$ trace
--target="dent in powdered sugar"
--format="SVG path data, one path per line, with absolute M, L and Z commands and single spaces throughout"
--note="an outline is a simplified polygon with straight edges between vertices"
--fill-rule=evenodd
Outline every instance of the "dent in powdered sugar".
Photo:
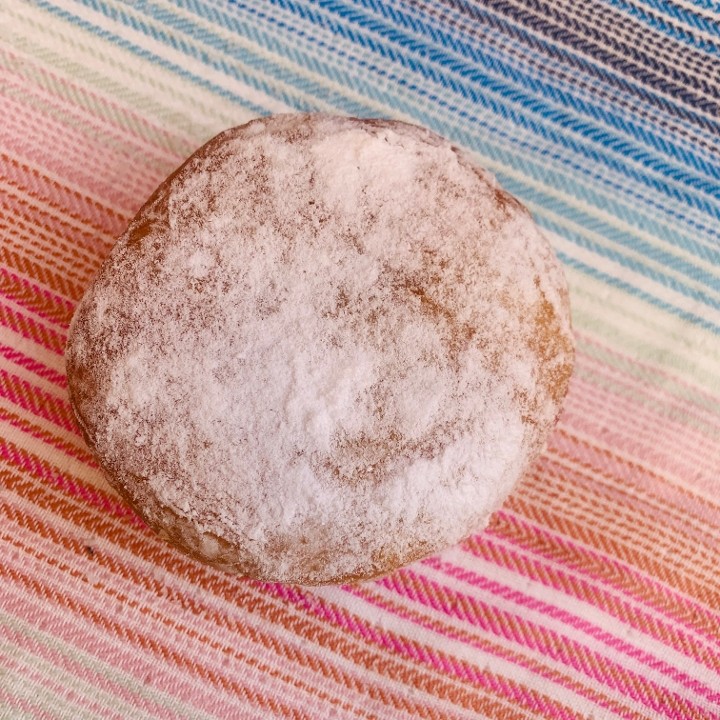
M 494 186 L 447 143 L 418 129 L 319 117 L 311 124 L 291 117 L 252 123 L 218 138 L 208 157 L 195 157 L 156 201 L 152 211 L 168 222 L 152 224 L 138 245 L 130 242 L 137 217 L 97 282 L 79 333 L 93 338 L 102 415 L 96 409 L 98 454 L 115 472 L 144 477 L 159 503 L 176 509 L 202 532 L 243 545 L 262 571 L 276 577 L 325 579 L 370 571 L 385 553 L 407 556 L 452 543 L 477 528 L 508 493 L 526 462 L 533 436 L 523 422 L 519 395 L 535 393 L 537 383 L 513 303 L 531 303 L 539 297 L 535 268 L 551 264 L 526 215 L 499 207 Z M 75 345 L 75 365 L 91 362 L 80 340 Z M 542 291 L 557 308 L 557 297 L 539 272 Z M 509 344 L 505 355 L 492 354 L 500 335 Z M 323 557 L 323 566 L 308 566 L 307 557 Z M 102 339 L 125 332 L 123 342 Z M 513 300 L 497 302 L 497 293 Z

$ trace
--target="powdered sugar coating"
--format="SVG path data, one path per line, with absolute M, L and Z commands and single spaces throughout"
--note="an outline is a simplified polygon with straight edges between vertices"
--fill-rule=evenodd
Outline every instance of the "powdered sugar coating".
M 572 364 L 572 343 L 564 280 L 551 251 L 526 211 L 444 139 L 409 124 L 320 116 L 275 116 L 224 132 L 196 153 L 155 193 L 121 237 L 74 317 L 67 354 L 72 399 L 80 424 L 112 481 L 152 525 L 206 561 L 268 580 L 318 583 L 370 576 L 454 543 L 483 526 L 539 451 L 560 407 Z

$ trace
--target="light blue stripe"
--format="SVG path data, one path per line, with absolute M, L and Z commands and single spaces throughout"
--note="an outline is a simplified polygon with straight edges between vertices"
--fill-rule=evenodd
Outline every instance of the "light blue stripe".
M 269 113 L 269 109 L 256 104 L 239 95 L 188 71 L 184 68 L 121 37 L 116 34 L 101 28 L 59 7 L 52 5 L 46 0 L 34 0 L 36 6 L 103 39 L 108 40 L 146 60 L 152 61 L 158 65 L 201 87 L 236 103 L 240 106 L 258 115 L 265 115 Z
M 580 271 L 585 274 L 606 284 L 624 291 L 634 297 L 642 300 L 684 320 L 720 336 L 720 326 L 694 313 L 681 309 L 662 299 L 628 283 L 586 264 L 580 260 L 559 251 L 556 255 L 563 263 Z
M 52 6 L 44 0 L 39 0 L 39 4 L 54 13 L 89 30 L 126 48 L 146 58 L 150 59 L 188 79 L 224 96 L 236 100 L 246 107 L 249 107 L 247 103 L 226 90 L 204 80 L 188 72 L 174 64 L 170 63 L 139 47 L 122 39 L 117 36 L 94 27 L 89 23 L 66 12 Z M 179 43 L 175 46 L 184 52 L 188 52 L 189 48 L 183 43 Z M 140 22 L 138 29 L 148 34 L 149 28 Z M 267 84 L 267 91 L 271 96 L 275 88 Z M 261 114 L 267 111 L 263 108 L 255 107 L 254 110 Z M 204 62 L 208 62 L 208 58 L 201 55 L 198 59 L 200 59 Z M 655 304 L 668 305 L 657 298 Z M 644 292 L 636 288 L 636 293 L 639 297 Z M 567 235 L 567 230 L 561 229 L 562 235 Z M 674 310 L 678 312 L 683 312 L 676 308 Z M 224 64 L 220 64 L 220 69 L 222 69 Z M 588 242 L 584 238 L 582 242 Z M 647 274 L 648 269 L 644 268 Z M 247 81 L 243 76 L 243 81 Z M 639 268 L 633 268 L 637 271 Z
M 602 155 L 550 127 L 544 127 L 513 108 L 480 92 L 477 88 L 490 89 L 497 95 L 511 100 L 543 118 L 562 125 L 564 130 L 570 129 L 579 135 L 649 167 L 657 172 L 715 197 L 720 197 L 720 187 L 685 173 L 638 150 L 628 143 L 588 124 L 566 115 L 533 96 L 516 90 L 484 72 L 475 64 L 457 62 L 444 48 L 431 46 L 400 31 L 397 25 L 384 25 L 376 19 L 332 0 L 321 3 L 344 18 L 380 34 L 396 47 L 380 43 L 362 34 L 360 28 L 335 24 L 333 30 L 347 39 L 376 52 L 431 80 L 484 107 L 547 140 L 584 156 L 592 162 L 602 162 L 611 168 L 648 185 L 684 203 L 690 203 L 715 219 L 720 219 L 720 210 L 703 197 L 684 192 L 623 165 L 618 161 Z M 296 8 L 304 17 L 308 14 L 304 8 L 286 0 L 273 0 L 274 4 L 284 8 Z M 407 49 L 427 57 L 442 69 L 427 64 L 423 64 L 408 56 Z M 471 83 L 459 81 L 445 73 L 444 69 L 450 69 Z M 485 65 L 486 59 L 480 58 Z

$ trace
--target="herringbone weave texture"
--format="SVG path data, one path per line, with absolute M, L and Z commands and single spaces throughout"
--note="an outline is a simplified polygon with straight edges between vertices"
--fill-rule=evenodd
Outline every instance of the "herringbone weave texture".
M 714 0 L 427 0 L 407 4 L 391 0 L 0 0 L 0 718 L 335 719 L 718 719 L 720 711 L 720 5 Z M 578 344 L 577 368 L 565 411 L 546 451 L 486 531 L 456 547 L 370 584 L 313 590 L 237 579 L 192 563 L 155 538 L 108 488 L 76 428 L 68 401 L 62 352 L 72 311 L 117 235 L 158 183 L 188 154 L 217 131 L 263 113 L 312 110 L 401 118 L 423 124 L 466 148 L 534 212 L 567 269 Z

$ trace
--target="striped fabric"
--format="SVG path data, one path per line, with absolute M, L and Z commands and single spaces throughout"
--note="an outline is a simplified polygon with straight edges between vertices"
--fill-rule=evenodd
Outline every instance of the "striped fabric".
M 0 719 L 341 719 L 719 719 L 720 697 L 720 4 L 714 0 L 428 0 L 407 4 L 391 0 L 0 0 Z M 372 583 L 312 590 L 237 579 L 193 563 L 155 538 L 106 485 L 71 416 L 62 352 L 72 311 L 115 238 L 152 190 L 183 158 L 217 131 L 259 115 L 290 110 L 316 110 L 405 119 L 425 125 L 467 149 L 534 212 L 567 269 L 578 345 L 577 367 L 564 414 L 546 452 L 486 530 L 456 547 Z

